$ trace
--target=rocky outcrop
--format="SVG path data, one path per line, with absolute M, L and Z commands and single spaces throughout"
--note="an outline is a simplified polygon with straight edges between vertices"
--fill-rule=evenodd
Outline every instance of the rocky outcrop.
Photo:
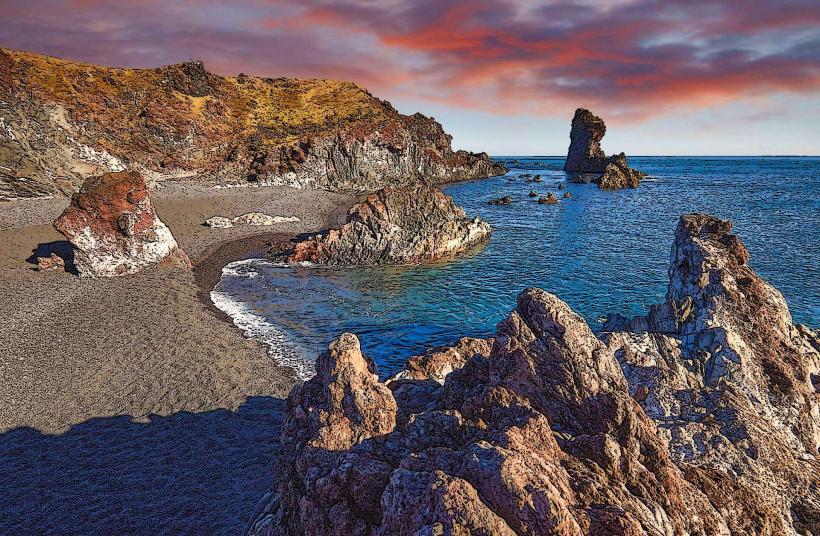
M 446 376 L 443 385 L 423 379 L 417 381 L 437 386 L 430 390 L 431 408 L 414 414 L 384 395 L 384 385 L 374 379 L 364 388 L 341 375 L 316 377 L 309 386 L 314 397 L 306 404 L 305 390 L 297 388 L 288 400 L 286 427 L 311 410 L 323 408 L 329 392 L 346 392 L 358 397 L 326 411 L 328 416 L 319 426 L 305 423 L 286 430 L 284 466 L 277 481 L 278 500 L 256 518 L 249 532 L 256 535 L 303 534 L 489 534 L 645 534 L 724 533 L 718 512 L 672 462 L 654 424 L 629 395 L 627 384 L 613 354 L 597 339 L 584 321 L 559 299 L 538 289 L 530 289 L 520 295 L 517 309 L 500 325 L 489 356 L 478 354 Z M 332 417 L 378 388 L 378 396 L 356 407 L 368 417 L 357 415 L 355 422 L 371 423 L 358 441 L 344 440 L 341 450 L 336 437 L 349 438 L 347 420 Z M 345 434 L 330 433 L 342 421 Z
M 748 266 L 749 253 L 736 235 L 731 234 L 732 223 L 702 214 L 690 214 L 680 219 L 671 253 L 670 278 L 666 302 L 652 307 L 648 315 L 631 319 L 613 315 L 603 328 L 612 332 L 605 338 L 621 363 L 632 392 L 648 414 L 657 421 L 674 459 L 688 470 L 689 478 L 704 490 L 713 502 L 726 505 L 727 523 L 734 533 L 767 534 L 808 534 L 820 525 L 820 457 L 820 413 L 818 381 L 820 374 L 820 340 L 816 331 L 794 324 L 782 294 L 760 278 Z
M 107 173 L 86 181 L 78 193 L 74 194 L 70 205 L 54 223 L 55 228 L 69 239 L 74 249 L 73 262 L 80 276 L 103 277 L 131 274 L 158 263 L 177 264 L 190 267 L 190 262 L 185 254 L 178 246 L 170 231 L 156 214 L 151 203 L 145 181 L 140 174 L 133 172 Z
M 607 158 L 601 147 L 600 143 L 606 132 L 606 127 L 602 119 L 594 115 L 588 110 L 580 108 L 575 111 L 570 134 L 571 142 L 565 164 L 564 170 L 575 175 L 572 179 L 577 182 L 592 182 L 598 184 L 599 188 L 606 189 L 634 188 L 638 186 L 640 180 L 645 174 L 629 167 L 624 152 Z M 595 175 L 587 180 L 586 174 Z
M 588 110 L 579 107 L 576 111 L 572 121 L 570 136 L 571 142 L 563 171 L 585 173 L 602 173 L 607 165 L 606 156 L 600 145 L 602 139 L 607 131 L 604 121 L 599 117 L 594 115 Z
M 128 169 L 141 172 L 149 182 L 193 177 L 204 181 L 252 182 L 339 191 L 368 192 L 389 185 L 410 185 L 424 178 L 439 183 L 497 175 L 507 171 L 484 154 L 452 150 L 451 138 L 437 121 L 419 114 L 405 116 L 354 83 L 327 80 L 265 79 L 245 76 L 223 77 L 209 73 L 201 62 L 191 62 L 154 69 L 121 69 L 82 64 L 0 48 L 0 199 L 71 194 L 89 177 Z
M 287 257 L 287 262 L 292 264 L 306 262 L 319 264 L 350 265 L 416 264 L 462 253 L 489 239 L 492 228 L 479 218 L 468 218 L 463 209 L 457 206 L 451 198 L 433 186 L 421 185 L 412 187 L 382 189 L 352 207 L 347 215 L 347 223 L 340 228 L 310 237 L 296 244 Z
M 815 331 L 793 324 L 782 296 L 747 268 L 748 253 L 725 221 L 703 215 L 683 216 L 674 240 L 668 302 L 637 319 L 612 318 L 607 327 L 620 329 L 597 338 L 585 321 L 556 296 L 531 288 L 519 295 L 516 309 L 499 325 L 493 342 L 465 338 L 452 348 L 437 349 L 411 359 L 406 369 L 383 384 L 353 335 L 345 334 L 319 359 L 319 375 L 289 396 L 276 488 L 250 524 L 251 535 L 319 534 L 330 535 L 492 534 L 753 535 L 813 534 L 820 520 L 820 458 L 818 454 L 818 374 L 820 339 Z
M 593 182 L 598 184 L 598 188 L 605 189 L 637 188 L 641 180 L 645 174 L 628 166 L 624 153 L 619 154 L 610 158 L 606 166 L 602 175 L 598 178 L 594 178 Z

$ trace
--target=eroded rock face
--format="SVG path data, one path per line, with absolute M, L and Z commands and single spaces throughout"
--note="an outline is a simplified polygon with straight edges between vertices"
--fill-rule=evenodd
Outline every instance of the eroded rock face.
M 145 181 L 138 172 L 120 172 L 106 174 L 86 181 L 78 193 L 74 194 L 70 205 L 54 223 L 55 228 L 68 238 L 74 249 L 74 263 L 81 276 L 104 277 L 132 274 L 157 263 L 179 264 L 190 268 L 190 262 L 166 226 L 157 216 L 151 203 Z
M 488 341 L 464 339 L 452 348 L 438 349 L 411 359 L 406 370 L 382 384 L 350 335 L 345 335 L 320 359 L 320 374 L 289 397 L 277 491 L 250 524 L 250 535 L 316 534 L 345 535 L 489 534 L 756 535 L 813 534 L 820 521 L 820 465 L 818 458 L 818 332 L 793 324 L 782 296 L 748 269 L 748 253 L 726 222 L 703 214 L 682 217 L 673 246 L 668 301 L 640 319 L 612 319 L 607 326 L 640 328 L 596 337 L 584 320 L 557 297 L 535 288 L 521 293 L 515 310 L 499 325 L 490 350 Z
M 460 351 L 451 352 L 454 358 L 444 382 L 419 377 L 421 367 L 416 367 L 410 378 L 390 383 L 391 389 L 415 381 L 428 387 L 433 405 L 419 412 L 404 409 L 402 396 L 380 400 L 379 412 L 357 422 L 382 422 L 379 434 L 369 432 L 340 451 L 335 440 L 322 450 L 321 462 L 305 459 L 302 445 L 319 446 L 314 438 L 331 438 L 343 405 L 330 409 L 320 427 L 302 424 L 285 432 L 285 469 L 278 481 L 279 499 L 258 516 L 251 527 L 251 534 L 396 534 L 643 534 L 726 533 L 719 514 L 672 462 L 654 424 L 628 394 L 628 385 L 612 352 L 596 338 L 585 322 L 556 297 L 532 288 L 519 295 L 518 307 L 500 326 L 490 354 L 479 352 L 461 365 Z M 339 375 L 312 380 L 313 398 L 309 406 L 322 407 L 329 392 L 364 393 L 383 385 L 375 379 L 365 389 Z M 295 423 L 293 415 L 303 415 L 307 391 L 297 388 L 289 399 L 287 423 Z
M 72 194 L 88 177 L 129 169 L 141 172 L 149 182 L 187 178 L 212 182 L 248 182 L 347 192 L 371 192 L 389 185 L 410 185 L 426 179 L 441 183 L 503 174 L 507 170 L 484 154 L 453 150 L 450 137 L 438 122 L 420 114 L 407 116 L 353 83 L 340 81 L 218 76 L 208 72 L 200 61 L 149 69 L 121 69 L 77 63 L 0 48 L 0 200 Z
M 701 213 L 682 216 L 672 245 L 669 288 L 666 302 L 652 307 L 648 315 L 630 320 L 613 315 L 603 329 L 614 331 L 605 338 L 621 363 L 631 391 L 648 414 L 659 423 L 661 433 L 669 442 L 672 456 L 714 503 L 726 504 L 728 525 L 736 533 L 769 534 L 804 534 L 820 526 L 820 455 L 820 414 L 816 381 L 820 368 L 818 333 L 804 326 L 794 325 L 783 295 L 748 268 L 749 253 L 736 235 L 731 234 L 731 223 Z
M 576 110 L 572 123 L 570 135 L 571 142 L 564 168 L 568 172 L 593 173 L 603 173 L 607 163 L 605 154 L 601 147 L 600 143 L 606 132 L 606 127 L 603 120 L 586 109 L 580 108 Z
M 592 114 L 589 110 L 580 108 L 575 111 L 570 134 L 571 142 L 564 168 L 565 171 L 576 174 L 574 181 L 579 182 L 592 182 L 598 184 L 599 188 L 605 189 L 636 188 L 645 174 L 629 167 L 624 152 L 607 158 L 601 147 L 600 143 L 606 132 L 606 126 L 601 118 Z M 583 176 L 588 174 L 594 175 L 588 180 Z
M 457 206 L 451 198 L 433 186 L 420 185 L 415 187 L 386 188 L 368 196 L 365 200 L 350 209 L 345 226 L 309 238 L 296 244 L 287 259 L 289 263 L 307 262 L 320 264 L 349 265 L 415 264 L 461 253 L 489 239 L 492 228 L 479 218 L 468 218 L 463 209 Z

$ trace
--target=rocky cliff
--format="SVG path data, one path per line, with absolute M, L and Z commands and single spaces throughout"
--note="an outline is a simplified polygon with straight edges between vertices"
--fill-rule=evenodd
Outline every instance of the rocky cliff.
M 415 264 L 451 256 L 464 252 L 489 239 L 492 231 L 490 225 L 477 217 L 469 218 L 461 207 L 439 189 L 428 184 L 404 187 L 380 189 L 350 209 L 344 226 L 308 238 L 296 244 L 286 260 L 290 263 L 309 262 L 319 264 L 350 265 Z
M 603 189 L 636 188 L 644 173 L 629 167 L 625 154 L 623 153 L 607 157 L 601 147 L 600 143 L 606 132 L 606 127 L 603 120 L 586 109 L 578 108 L 575 113 L 572 123 L 570 135 L 571 142 L 565 163 L 564 170 L 574 175 L 574 180 L 578 182 L 588 182 L 584 175 L 593 175 L 589 180 Z
M 272 79 L 246 76 L 222 77 L 208 72 L 200 61 L 152 69 L 120 69 L 77 63 L 0 48 L 0 199 L 69 194 L 77 190 L 85 178 L 107 172 L 129 170 L 141 172 L 149 182 L 185 177 L 236 182 L 254 182 L 341 191 L 373 191 L 383 186 L 411 184 L 423 177 L 437 183 L 502 174 L 505 168 L 493 163 L 486 154 L 451 150 L 451 138 L 436 121 L 420 114 L 405 116 L 354 83 L 328 80 Z
M 557 297 L 536 288 L 521 293 L 515 310 L 499 324 L 494 341 L 471 340 L 412 359 L 407 371 L 380 383 L 373 362 L 362 354 L 355 335 L 343 334 L 317 362 L 317 376 L 291 393 L 286 407 L 282 454 L 276 486 L 250 525 L 250 534 L 385 535 L 438 534 L 578 535 L 587 534 L 649 535 L 812 534 L 820 524 L 820 437 L 818 433 L 818 336 L 814 331 L 793 324 L 781 295 L 747 268 L 748 254 L 727 223 L 701 214 L 682 217 L 672 250 L 669 300 L 641 320 L 612 319 L 608 328 L 623 330 L 597 338 L 585 321 Z

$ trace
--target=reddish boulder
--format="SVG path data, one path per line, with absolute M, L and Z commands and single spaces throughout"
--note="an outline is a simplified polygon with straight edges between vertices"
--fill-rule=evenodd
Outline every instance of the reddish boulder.
M 67 237 L 74 249 L 74 263 L 80 275 L 93 277 L 102 276 L 118 276 L 137 272 L 151 265 L 159 263 L 172 263 L 190 267 L 190 261 L 180 248 L 169 230 L 157 216 L 151 203 L 145 181 L 139 173 L 133 172 L 105 173 L 107 174 L 87 180 L 78 192 L 73 195 L 70 205 L 54 223 L 55 228 Z

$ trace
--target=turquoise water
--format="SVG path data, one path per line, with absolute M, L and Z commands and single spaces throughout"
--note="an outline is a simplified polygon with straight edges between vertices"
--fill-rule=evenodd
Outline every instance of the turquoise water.
M 249 334 L 269 342 L 272 355 L 298 367 L 304 376 L 311 374 L 309 364 L 328 342 L 346 330 L 357 334 L 385 377 L 402 366 L 406 358 L 429 347 L 451 343 L 461 336 L 487 336 L 494 333 L 495 325 L 514 307 L 517 294 L 526 287 L 537 286 L 559 295 L 597 330 L 607 313 L 638 314 L 665 297 L 670 246 L 680 213 L 703 211 L 731 220 L 750 251 L 752 267 L 785 295 L 795 320 L 818 328 L 820 319 L 820 158 L 707 158 L 662 157 L 630 158 L 631 165 L 651 175 L 637 190 L 601 191 L 596 186 L 566 183 L 562 158 L 500 157 L 520 161 L 507 176 L 452 185 L 443 189 L 471 215 L 480 215 L 496 229 L 487 246 L 453 261 L 423 267 L 349 269 L 277 267 L 259 260 L 231 265 L 215 290 L 217 300 Z M 542 195 L 554 191 L 561 201 L 557 206 L 539 205 L 526 196 L 531 189 Z M 516 202 L 509 206 L 488 206 L 487 199 L 511 194 Z M 543 183 L 528 183 L 520 174 L 540 173 Z M 563 200 L 557 184 L 562 183 L 573 198 Z

